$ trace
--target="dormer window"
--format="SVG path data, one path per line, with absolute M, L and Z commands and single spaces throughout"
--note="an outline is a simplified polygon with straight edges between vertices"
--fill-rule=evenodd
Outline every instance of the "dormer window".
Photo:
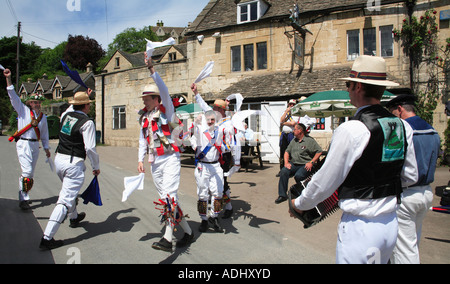
M 244 3 L 238 4 L 237 9 L 237 20 L 238 24 L 240 24 L 257 21 L 264 15 L 268 8 L 268 6 L 264 1 L 260 0 L 256 1 L 251 1 Z

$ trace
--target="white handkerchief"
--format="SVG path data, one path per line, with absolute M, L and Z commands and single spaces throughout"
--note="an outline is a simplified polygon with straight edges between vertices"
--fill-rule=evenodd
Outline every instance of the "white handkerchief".
M 54 172 L 54 168 L 55 168 L 53 160 L 51 158 L 47 158 L 46 161 L 46 163 L 48 163 L 52 172 Z
M 206 78 L 209 77 L 213 70 L 214 65 L 214 61 L 209 61 L 205 66 L 204 68 L 198 76 L 194 83 L 196 84 Z
M 5 69 L 0 63 L 0 68 L 1 70 L 5 70 Z
M 151 58 L 155 49 L 161 47 L 169 45 L 173 45 L 176 43 L 174 38 L 170 38 L 162 42 L 153 42 L 146 39 L 147 43 L 146 51 L 147 53 L 147 58 Z
M 143 190 L 144 188 L 144 183 L 145 173 L 141 173 L 140 175 L 131 177 L 125 177 L 124 180 L 124 186 L 125 188 L 123 192 L 122 198 L 122 202 L 125 202 L 127 199 L 131 194 L 133 192 L 137 189 L 138 190 Z

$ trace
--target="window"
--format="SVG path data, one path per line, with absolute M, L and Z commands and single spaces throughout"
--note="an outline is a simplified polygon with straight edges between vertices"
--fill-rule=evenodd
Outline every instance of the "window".
M 244 70 L 247 71 L 253 71 L 254 69 L 254 45 L 252 44 L 248 44 L 250 45 L 244 45 Z
M 242 71 L 242 66 L 244 67 L 244 71 L 255 71 L 255 61 L 257 70 L 263 70 L 268 68 L 267 63 L 268 61 L 267 56 L 267 42 L 262 42 L 254 44 L 247 44 L 242 46 L 237 46 L 231 47 L 231 68 L 232 72 L 238 72 Z M 240 50 L 244 50 L 242 55 Z M 256 54 L 255 51 L 255 45 L 256 47 Z M 243 55 L 243 63 L 242 60 L 242 56 Z
M 348 60 L 354 60 L 358 57 L 360 53 L 359 48 L 359 30 L 349 30 L 351 31 L 347 31 L 347 41 L 348 49 L 347 47 L 348 52 L 347 57 Z
M 376 56 L 377 55 L 376 46 L 376 28 L 371 28 L 369 29 L 365 29 L 364 28 L 363 33 L 364 55 Z
M 240 72 L 241 70 L 241 47 L 239 46 L 233 46 L 235 47 L 231 47 L 231 61 L 232 67 L 231 65 L 232 72 Z
M 267 43 L 265 42 L 260 42 L 262 43 L 257 43 L 257 67 L 259 70 L 263 69 L 267 69 Z
M 244 23 L 249 22 L 256 21 L 259 19 L 258 10 L 258 1 L 254 2 L 246 3 L 239 5 L 238 6 L 238 23 Z
M 126 129 L 126 107 L 124 106 L 115 106 L 117 107 L 113 107 L 113 130 L 124 129 Z
M 381 47 L 380 48 L 382 57 L 392 57 L 394 56 L 393 51 L 394 50 L 393 43 L 394 43 L 393 39 L 393 35 L 392 30 L 393 32 L 393 27 L 394 26 L 391 25 L 387 26 L 381 26 L 380 29 L 380 43 Z
M 54 89 L 55 91 L 55 99 L 61 99 L 62 97 L 62 95 L 61 88 L 56 88 Z
M 169 61 L 176 61 L 177 60 L 177 56 L 175 55 L 177 55 L 175 51 L 174 53 L 169 53 Z
M 116 57 L 118 58 L 115 58 L 115 68 L 120 68 L 120 57 Z

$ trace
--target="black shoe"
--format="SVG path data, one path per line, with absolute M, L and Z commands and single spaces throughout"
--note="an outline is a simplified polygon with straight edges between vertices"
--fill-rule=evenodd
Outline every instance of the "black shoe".
M 233 212 L 233 209 L 229 209 L 231 210 L 225 210 L 223 214 L 222 219 L 227 219 L 231 217 Z
M 57 241 L 52 238 L 51 240 L 47 240 L 43 238 L 42 237 L 39 248 L 45 250 L 51 250 L 57 248 L 58 248 L 64 245 L 63 241 L 61 240 L 59 240 Z
M 179 248 L 184 247 L 193 242 L 194 238 L 194 234 L 192 231 L 191 235 L 190 235 L 186 233 L 184 234 L 183 238 L 177 241 L 176 246 L 177 247 Z
M 70 219 L 70 223 L 69 227 L 74 228 L 78 227 L 79 223 L 83 220 L 85 219 L 86 215 L 86 213 L 82 212 L 83 213 L 79 213 L 77 218 L 75 219 Z
M 28 201 L 20 201 L 19 204 L 20 209 L 25 210 L 23 211 L 29 210 L 31 209 L 30 204 L 30 202 Z
M 157 250 L 160 250 L 170 252 L 172 252 L 172 243 L 167 240 L 163 237 L 160 241 L 156 242 L 155 241 L 152 245 L 152 249 L 153 248 Z
M 208 221 L 206 220 L 202 220 L 201 224 L 199 228 L 199 231 L 202 232 L 206 232 L 208 228 Z
M 212 225 L 215 232 L 223 232 L 222 226 L 221 226 L 218 218 L 217 217 L 215 218 L 209 218 L 209 221 Z
M 285 197 L 279 196 L 275 201 L 276 204 L 279 204 L 286 201 L 288 199 Z

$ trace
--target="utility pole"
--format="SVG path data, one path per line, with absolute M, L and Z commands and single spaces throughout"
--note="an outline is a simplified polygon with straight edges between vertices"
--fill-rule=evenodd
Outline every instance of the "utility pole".
M 20 62 L 20 38 L 21 26 L 21 22 L 18 22 L 18 26 L 17 43 L 17 48 L 16 65 L 16 90 L 17 94 L 19 90 L 19 80 L 20 72 L 19 74 Z

